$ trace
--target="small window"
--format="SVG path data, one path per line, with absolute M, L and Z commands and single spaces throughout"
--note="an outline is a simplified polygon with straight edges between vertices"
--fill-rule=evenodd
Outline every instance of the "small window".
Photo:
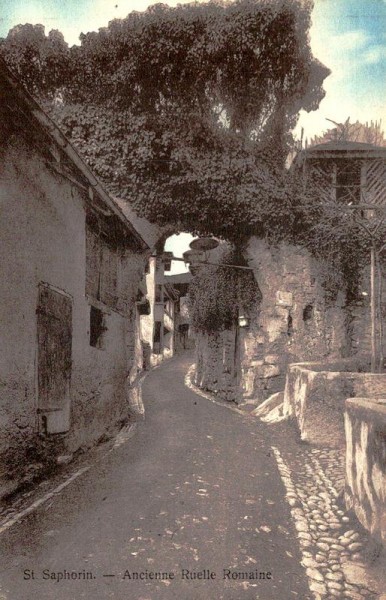
M 287 334 L 290 338 L 293 334 L 293 319 L 291 315 L 289 313 L 287 321 Z
M 99 309 L 91 305 L 90 310 L 90 344 L 92 347 L 101 348 L 103 347 L 103 336 L 106 330 L 105 324 L 105 320 L 103 312 Z
M 155 287 L 155 302 L 162 302 L 162 295 L 163 297 L 162 290 L 162 285 L 157 284 Z
M 92 298 L 97 300 L 112 308 L 116 308 L 118 301 L 118 284 L 119 256 L 117 250 L 108 244 L 104 238 L 87 228 L 86 233 L 86 294 Z
M 156 320 L 155 324 L 153 340 L 153 353 L 158 354 L 162 353 L 161 342 L 161 329 L 162 323 Z
M 349 159 L 342 159 L 337 162 L 336 179 L 336 201 L 348 204 L 356 204 L 360 203 L 361 197 L 361 165 L 360 161 Z
M 308 322 L 312 319 L 313 315 L 313 306 L 310 304 L 306 306 L 303 311 L 303 320 L 304 322 Z

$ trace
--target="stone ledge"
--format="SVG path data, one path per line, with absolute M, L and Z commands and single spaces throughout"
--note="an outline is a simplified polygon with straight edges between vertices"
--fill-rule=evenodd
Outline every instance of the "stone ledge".
M 379 373 L 370 373 L 369 369 L 370 365 L 370 358 L 367 356 L 354 356 L 347 358 L 326 358 L 326 360 L 310 361 L 303 361 L 289 364 L 289 367 L 296 367 L 319 372 L 321 371 L 326 372 L 349 372 L 355 374 L 367 373 L 373 375 L 379 375 Z
M 386 450 L 386 398 L 348 398 L 345 403 L 346 465 L 345 500 L 347 508 L 354 510 L 358 519 L 377 541 L 385 546 L 386 542 L 386 513 L 384 502 L 386 491 L 386 466 L 385 462 Z
M 289 365 L 286 380 L 284 403 L 284 415 L 295 417 L 298 425 L 302 440 L 332 447 L 341 447 L 345 444 L 344 421 L 344 414 L 347 398 L 362 398 L 362 404 L 358 402 L 357 407 L 361 406 L 361 410 L 369 412 L 369 405 L 363 398 L 373 397 L 373 405 L 378 407 L 376 414 L 380 414 L 383 410 L 375 399 L 384 397 L 386 388 L 386 374 L 349 371 L 354 361 L 346 360 L 323 363 L 298 363 Z
M 350 412 L 355 412 L 360 413 L 364 416 L 369 419 L 375 419 L 379 423 L 381 422 L 386 424 L 386 398 L 364 398 L 356 397 L 346 399 L 346 410 Z M 386 387 L 386 381 L 385 383 L 385 389 Z

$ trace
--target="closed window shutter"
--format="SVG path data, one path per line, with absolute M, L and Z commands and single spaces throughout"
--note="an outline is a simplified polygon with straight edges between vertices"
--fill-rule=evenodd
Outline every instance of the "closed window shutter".
M 117 266 L 118 258 L 117 253 L 105 244 L 102 247 L 101 285 L 101 301 L 111 307 L 115 308 L 117 304 Z
M 100 242 L 97 235 L 87 229 L 86 234 L 86 294 L 94 298 L 99 299 L 100 276 L 101 272 L 101 249 Z
M 86 231 L 86 294 L 95 299 L 99 300 L 103 303 L 112 308 L 116 308 L 118 303 L 118 275 L 119 255 L 117 250 L 108 245 L 104 238 L 99 234 L 88 228 Z

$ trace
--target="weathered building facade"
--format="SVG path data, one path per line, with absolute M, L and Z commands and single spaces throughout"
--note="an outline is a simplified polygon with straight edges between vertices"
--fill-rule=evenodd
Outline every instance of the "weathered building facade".
M 150 309 L 148 314 L 141 316 L 141 337 L 149 354 L 149 360 L 150 366 L 155 366 L 161 362 L 166 358 L 172 357 L 175 351 L 175 344 L 176 326 L 175 321 L 176 311 L 176 307 L 179 297 L 178 293 L 171 284 L 169 284 L 165 275 L 165 259 L 163 254 L 158 256 L 154 255 L 149 260 L 146 276 L 147 297 L 150 305 Z M 166 268 L 170 268 L 168 259 L 166 262 Z
M 179 296 L 178 301 L 175 305 L 175 350 L 177 351 L 195 348 L 194 347 L 194 340 L 191 334 L 190 319 L 189 300 L 188 295 L 189 285 L 192 279 L 192 276 L 190 272 L 189 272 L 165 276 L 165 281 L 173 287 L 177 291 Z
M 0 403 L 1 429 L 0 433 L 1 475 L 21 476 L 26 464 L 39 462 L 89 446 L 129 419 L 130 388 L 141 365 L 142 360 L 136 303 L 138 288 L 150 250 L 146 243 L 52 122 L 1 63 L 0 67 L 1 89 L 0 99 L 1 121 L 0 181 L 1 227 L 1 353 L 0 366 L 1 394 Z

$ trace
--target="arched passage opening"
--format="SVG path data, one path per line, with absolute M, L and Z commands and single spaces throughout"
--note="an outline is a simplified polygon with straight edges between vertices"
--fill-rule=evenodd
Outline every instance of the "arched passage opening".
M 146 366 L 153 366 L 181 351 L 194 348 L 194 343 L 190 334 L 190 321 L 188 303 L 188 289 L 192 276 L 187 265 L 184 261 L 183 255 L 188 249 L 193 237 L 190 233 L 183 232 L 177 233 L 169 228 L 168 230 L 163 230 L 157 241 L 149 258 L 145 276 L 146 293 L 149 305 L 149 310 L 147 314 L 141 316 L 141 335 L 144 352 L 144 362 Z

